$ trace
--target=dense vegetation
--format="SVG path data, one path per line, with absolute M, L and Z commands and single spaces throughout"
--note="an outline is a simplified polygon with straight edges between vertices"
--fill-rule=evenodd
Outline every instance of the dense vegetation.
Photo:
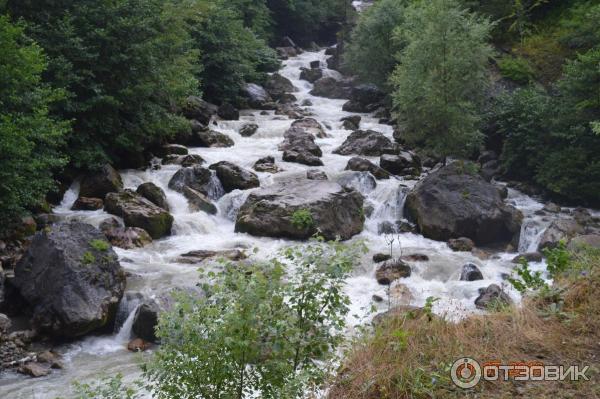
M 476 156 L 481 141 L 500 154 L 506 177 L 535 184 L 558 198 L 596 205 L 600 202 L 600 184 L 597 154 L 600 145 L 599 120 L 600 67 L 598 61 L 600 42 L 600 3 L 596 1 L 458 1 L 428 2 L 380 0 L 361 16 L 346 48 L 345 65 L 363 81 L 376 84 L 390 93 L 394 101 L 396 118 L 404 128 L 403 137 L 412 145 L 439 156 Z M 488 46 L 498 49 L 493 54 Z
M 343 18 L 343 9 L 349 5 L 349 1 L 183 0 L 81 0 L 0 0 L 0 13 L 2 17 L 1 90 L 0 117 L 2 121 L 2 183 L 0 221 L 12 221 L 40 203 L 54 184 L 53 179 L 66 164 L 70 170 L 84 171 L 98 168 L 107 162 L 124 167 L 145 165 L 144 151 L 190 129 L 188 122 L 177 114 L 178 105 L 188 96 L 202 94 L 214 103 L 235 102 L 244 83 L 264 80 L 266 72 L 276 69 L 279 63 L 268 44 L 277 45 L 285 33 L 300 41 L 316 40 L 336 27 Z

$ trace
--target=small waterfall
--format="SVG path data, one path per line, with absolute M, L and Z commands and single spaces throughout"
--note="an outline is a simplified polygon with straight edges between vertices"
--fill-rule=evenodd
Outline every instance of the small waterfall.
M 246 200 L 249 194 L 250 193 L 246 190 L 242 191 L 236 191 L 226 195 L 219 200 L 219 207 L 222 215 L 224 215 L 228 220 L 235 221 L 240 208 Z
M 135 307 L 129 314 L 116 336 L 115 339 L 117 342 L 124 343 L 128 343 L 131 337 L 132 328 L 136 312 L 139 306 L 140 305 L 136 305 Z
M 403 186 L 396 187 L 390 186 L 386 190 L 382 190 L 380 194 L 373 198 L 375 205 L 375 210 L 371 219 L 380 220 L 385 220 L 390 221 L 399 220 L 403 218 L 404 211 L 403 210 L 406 198 L 410 188 Z
M 115 318 L 115 325 L 114 329 L 115 333 L 119 333 L 123 328 L 128 320 L 135 311 L 141 302 L 142 298 L 143 298 L 141 294 L 136 292 L 127 292 L 123 297 L 119 304 Z
M 354 189 L 364 195 L 371 193 L 377 186 L 377 184 L 373 176 L 368 172 L 359 172 L 349 171 L 347 172 L 342 172 L 339 176 L 335 178 L 335 181 L 342 186 L 350 187 Z
M 215 171 L 211 171 L 211 177 L 209 182 L 207 185 L 207 195 L 212 201 L 217 200 L 225 195 L 225 191 L 219 179 L 216 175 Z
M 519 246 L 518 251 L 521 253 L 536 252 L 542 235 L 545 230 L 546 226 L 534 219 L 524 221 L 521 227 Z

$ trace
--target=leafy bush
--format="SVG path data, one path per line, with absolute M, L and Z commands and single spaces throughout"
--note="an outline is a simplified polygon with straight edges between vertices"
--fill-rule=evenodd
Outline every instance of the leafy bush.
M 293 226 L 299 229 L 308 229 L 313 227 L 315 223 L 310 210 L 305 209 L 295 211 L 292 215 L 292 222 L 291 220 Z
M 488 83 L 487 68 L 492 51 L 486 42 L 491 24 L 464 10 L 457 1 L 434 0 L 426 2 L 415 2 L 406 11 L 405 23 L 397 30 L 398 39 L 407 44 L 399 56 L 400 63 L 391 78 L 394 86 L 393 100 L 400 117 L 407 122 L 406 139 L 413 144 L 427 148 L 440 156 L 457 155 L 466 155 L 479 144 L 481 137 L 479 130 L 480 114 L 486 87 Z
M 402 48 L 399 41 L 393 39 L 393 31 L 404 22 L 405 10 L 410 1 L 406 0 L 382 0 L 377 2 L 361 15 L 357 24 L 353 30 L 348 44 L 345 48 L 344 57 L 345 66 L 362 81 L 373 83 L 383 88 L 388 86 L 388 79 L 398 62 L 396 56 Z
M 51 174 L 65 164 L 66 160 L 61 151 L 64 136 L 69 132 L 69 124 L 53 117 L 49 110 L 65 97 L 62 91 L 52 89 L 42 83 L 42 77 L 47 65 L 42 49 L 27 37 L 22 26 L 11 24 L 7 17 L 0 15 L 0 177 L 1 184 L 0 197 L 0 236 L 11 227 L 16 220 L 25 213 L 27 208 L 35 207 L 43 201 L 45 194 L 55 185 Z
M 321 384 L 327 375 L 338 345 L 342 339 L 349 299 L 343 292 L 344 281 L 357 259 L 357 247 L 348 247 L 339 243 L 316 242 L 283 250 L 284 262 L 274 259 L 267 263 L 248 266 L 225 263 L 223 273 L 207 273 L 208 282 L 202 285 L 206 293 L 205 297 L 179 296 L 172 310 L 161 316 L 157 332 L 162 344 L 153 362 L 144 367 L 146 376 L 151 382 L 150 386 L 157 398 L 243 398 L 251 393 L 262 398 L 299 398 Z M 289 274 L 283 269 L 288 266 Z
M 90 383 L 74 383 L 74 399 L 140 399 L 143 397 L 136 388 L 128 387 L 123 383 L 123 377 L 120 373 L 115 376 L 113 377 L 105 377 L 97 381 Z
M 502 58 L 497 62 L 501 73 L 503 77 L 510 79 L 519 84 L 526 84 L 533 80 L 535 74 L 533 69 L 526 59 L 519 57 L 512 57 L 508 56 Z

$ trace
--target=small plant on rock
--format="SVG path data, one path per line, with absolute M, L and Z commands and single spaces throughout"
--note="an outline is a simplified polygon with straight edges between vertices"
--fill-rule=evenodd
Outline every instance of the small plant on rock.
M 314 227 L 315 223 L 311 213 L 309 209 L 302 209 L 295 211 L 292 215 L 292 220 L 291 222 L 293 226 L 299 229 L 310 229 Z

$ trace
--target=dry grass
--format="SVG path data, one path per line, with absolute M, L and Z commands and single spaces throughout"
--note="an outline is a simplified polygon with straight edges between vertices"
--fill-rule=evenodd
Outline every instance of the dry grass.
M 526 299 L 522 306 L 505 308 L 489 315 L 471 317 L 457 324 L 435 318 L 431 319 L 423 312 L 401 312 L 389 318 L 370 335 L 354 345 L 330 390 L 329 399 L 472 398 L 504 398 L 515 397 L 538 398 L 600 398 L 600 251 L 583 251 L 574 256 L 571 272 L 555 284 L 563 289 L 559 308 L 555 308 L 556 297 L 539 296 Z M 537 361 L 545 364 L 590 365 L 590 381 L 570 382 L 485 382 L 470 390 L 463 390 L 451 384 L 449 368 L 458 357 L 469 356 L 482 362 L 498 360 L 504 363 Z

